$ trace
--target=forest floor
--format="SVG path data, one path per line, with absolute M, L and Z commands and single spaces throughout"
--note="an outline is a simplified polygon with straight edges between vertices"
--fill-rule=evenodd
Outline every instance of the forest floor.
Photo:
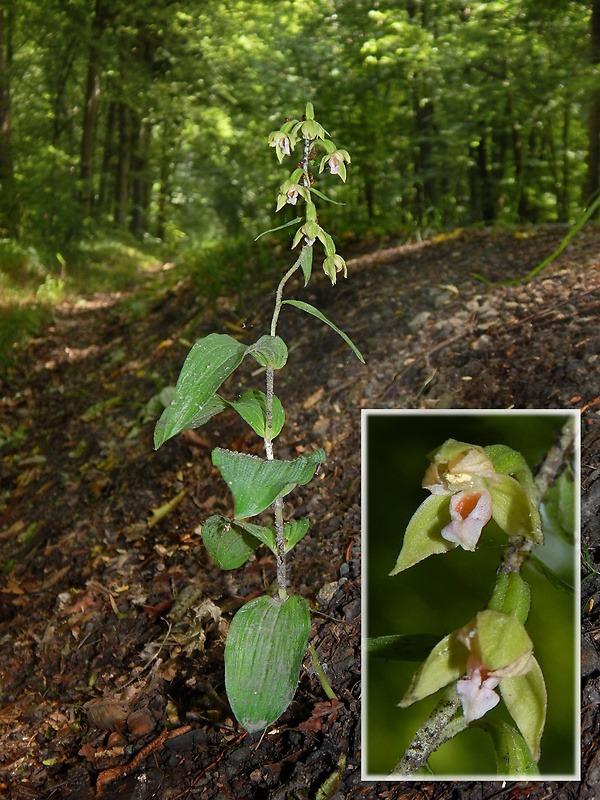
M 600 755 L 595 748 L 600 724 L 600 603 L 590 601 L 600 593 L 600 522 L 600 231 L 576 235 L 564 252 L 528 284 L 487 285 L 473 278 L 475 272 L 494 282 L 522 278 L 556 248 L 565 232 L 549 228 L 518 233 L 465 231 L 419 243 L 370 252 L 367 246 L 349 264 L 349 278 L 332 288 L 323 277 L 291 293 L 316 305 L 354 340 L 366 358 L 364 366 L 329 328 L 294 310 L 283 313 L 279 331 L 291 350 L 287 368 L 277 375 L 276 391 L 287 411 L 287 423 L 277 442 L 276 456 L 285 459 L 323 445 L 329 459 L 314 480 L 289 496 L 288 509 L 297 516 L 310 511 L 312 526 L 290 563 L 290 588 L 309 599 L 314 612 L 311 637 L 339 700 L 328 701 L 306 657 L 298 691 L 288 710 L 264 737 L 245 735 L 231 716 L 223 686 L 224 635 L 233 611 L 275 582 L 274 560 L 259 551 L 242 570 L 220 572 L 200 542 L 199 525 L 210 513 L 231 513 L 231 500 L 209 459 L 213 445 L 261 453 L 261 443 L 232 412 L 215 418 L 204 428 L 180 435 L 153 452 L 150 399 L 176 378 L 190 342 L 215 330 L 256 338 L 268 331 L 272 292 L 257 289 L 247 327 L 235 312 L 236 297 L 226 297 L 209 309 L 189 279 L 161 288 L 161 273 L 126 299 L 99 294 L 60 308 L 42 337 L 19 348 L 17 360 L 0 384 L 0 796 L 17 800 L 48 798 L 207 798 L 381 798 L 450 796 L 442 783 L 364 783 L 360 774 L 360 409 L 365 408 L 551 408 L 582 409 L 582 541 L 590 560 L 582 587 L 583 630 L 582 783 L 455 783 L 452 798 L 591 797 L 600 794 Z M 224 387 L 227 397 L 261 384 L 246 361 Z M 149 527 L 153 511 L 179 496 L 180 501 L 167 516 Z

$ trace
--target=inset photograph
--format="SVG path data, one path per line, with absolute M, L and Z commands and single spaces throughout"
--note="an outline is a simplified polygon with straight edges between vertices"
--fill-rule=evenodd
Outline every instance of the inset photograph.
M 579 636 L 580 630 L 577 570 L 580 558 L 579 533 L 579 412 L 554 410 L 462 411 L 423 411 L 364 410 L 362 414 L 363 572 L 363 646 L 362 780 L 579 780 Z

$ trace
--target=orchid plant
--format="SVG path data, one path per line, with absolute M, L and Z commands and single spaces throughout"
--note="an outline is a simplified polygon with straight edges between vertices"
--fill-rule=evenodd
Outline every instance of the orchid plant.
M 556 482 L 557 474 L 572 457 L 574 437 L 572 420 L 564 426 L 560 442 L 552 449 L 535 480 L 522 454 L 501 444 L 482 447 L 450 439 L 428 456 L 430 461 L 421 485 L 431 493 L 408 522 L 400 554 L 390 575 L 396 576 L 427 558 L 460 548 L 470 553 L 477 549 L 483 529 L 492 519 L 509 539 L 487 605 L 462 627 L 443 637 L 428 653 L 399 704 L 404 709 L 443 689 L 441 699 L 396 765 L 392 775 L 407 776 L 431 773 L 427 760 L 438 747 L 473 724 L 489 734 L 494 745 L 498 775 L 537 776 L 548 701 L 543 671 L 534 655 L 534 646 L 526 627 L 531 604 L 531 585 L 520 575 L 523 563 L 537 560 L 531 549 L 544 543 L 540 505 L 544 499 L 550 508 L 553 493 L 563 491 L 563 507 L 574 507 L 574 482 L 564 473 Z M 402 636 L 370 641 L 370 649 L 378 657 L 414 660 L 414 645 L 422 649 L 426 645 Z M 514 724 L 487 714 L 502 702 Z M 545 567 L 546 578 L 552 572 Z
M 311 278 L 314 246 L 318 240 L 325 250 L 323 270 L 334 286 L 339 273 L 347 275 L 345 260 L 336 252 L 334 241 L 319 223 L 314 197 L 335 202 L 313 186 L 312 164 L 319 149 L 325 151 L 319 166 L 346 181 L 346 166 L 351 160 L 348 152 L 337 148 L 326 131 L 315 119 L 313 105 L 308 102 L 302 119 L 286 119 L 281 128 L 269 135 L 268 144 L 274 148 L 280 163 L 301 145 L 301 160 L 279 187 L 275 210 L 304 201 L 304 215 L 264 233 L 296 225 L 292 248 L 301 245 L 299 255 L 280 281 L 276 291 L 270 332 L 248 345 L 229 335 L 213 333 L 195 342 L 180 372 L 171 402 L 155 427 L 155 449 L 182 431 L 199 427 L 224 410 L 234 410 L 264 440 L 265 458 L 217 447 L 211 457 L 233 495 L 233 516 L 211 515 L 202 526 L 202 540 L 215 563 L 222 569 L 234 569 L 244 564 L 261 545 L 272 551 L 277 571 L 277 592 L 274 598 L 263 594 L 242 606 L 231 621 L 225 649 L 225 685 L 232 710 L 239 723 L 249 732 L 260 731 L 278 719 L 291 702 L 297 686 L 310 631 L 310 611 L 307 599 L 287 593 L 287 555 L 309 530 L 309 519 L 284 521 L 284 498 L 298 485 L 309 483 L 326 456 L 322 448 L 288 461 L 275 459 L 274 442 L 286 422 L 284 409 L 274 390 L 274 374 L 286 364 L 289 349 L 276 330 L 283 305 L 293 306 L 319 319 L 338 333 L 363 363 L 362 355 L 350 339 L 315 307 L 301 300 L 283 299 L 284 286 L 300 271 L 306 286 Z M 216 393 L 248 354 L 265 370 L 265 391 L 250 390 L 233 400 Z M 273 525 L 248 521 L 272 507 Z M 325 692 L 332 690 L 324 683 Z

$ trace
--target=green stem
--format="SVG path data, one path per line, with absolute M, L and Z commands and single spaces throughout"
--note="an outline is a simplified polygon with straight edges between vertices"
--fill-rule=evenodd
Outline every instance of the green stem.
M 283 511 L 283 497 L 277 497 L 273 504 L 275 520 L 277 551 L 276 555 L 278 592 L 281 600 L 285 600 L 287 596 L 287 584 Z M 264 441 L 267 460 L 274 460 L 273 445 L 272 424 L 274 389 L 274 369 L 271 365 L 266 368 L 266 419 Z M 296 261 L 288 270 L 282 278 L 277 288 L 270 332 L 271 336 L 275 336 L 282 304 L 283 290 L 287 282 L 300 267 L 302 263 L 309 244 L 305 242 Z M 304 138 L 303 167 L 308 191 L 310 182 L 308 171 L 312 140 Z
M 327 697 L 331 700 L 337 700 L 337 696 L 331 687 L 328 681 L 324 671 L 320 663 L 315 649 L 312 644 L 309 643 L 308 647 L 315 671 L 319 679 Z

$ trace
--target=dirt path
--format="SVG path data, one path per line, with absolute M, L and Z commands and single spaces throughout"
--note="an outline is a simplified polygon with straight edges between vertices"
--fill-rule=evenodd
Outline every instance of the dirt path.
M 326 780 L 340 778 L 337 796 L 353 798 L 441 796 L 435 785 L 365 784 L 360 781 L 360 408 L 583 408 L 583 541 L 593 565 L 598 564 L 596 510 L 600 502 L 600 232 L 580 236 L 537 278 L 528 285 L 488 286 L 472 278 L 473 271 L 491 280 L 509 280 L 527 273 L 559 244 L 562 233 L 540 231 L 529 234 L 467 232 L 388 252 L 364 255 L 349 264 L 350 278 L 333 289 L 323 280 L 292 294 L 315 304 L 358 343 L 368 363 L 363 367 L 335 334 L 294 309 L 283 317 L 279 333 L 291 345 L 289 363 L 276 388 L 288 415 L 277 456 L 291 457 L 315 446 L 324 446 L 330 457 L 317 479 L 291 496 L 295 515 L 310 512 L 314 524 L 291 564 L 291 588 L 309 599 L 315 612 L 311 637 L 339 700 L 328 702 L 306 659 L 297 696 L 277 727 L 261 740 L 243 735 L 232 720 L 223 691 L 223 632 L 233 610 L 274 581 L 274 563 L 260 555 L 244 569 L 224 574 L 211 565 L 197 530 L 209 513 L 228 513 L 231 503 L 209 459 L 214 445 L 260 453 L 259 440 L 227 413 L 194 434 L 181 435 L 154 453 L 147 401 L 176 378 L 189 342 L 214 330 L 214 313 L 202 310 L 192 287 L 185 282 L 153 299 L 112 306 L 107 298 L 60 313 L 45 337 L 26 346 L 0 388 L 0 554 L 3 574 L 0 580 L 0 796 L 15 798 L 261 798 L 314 797 Z M 531 798 L 593 796 L 600 780 L 599 762 L 593 748 L 598 725 L 598 607 L 588 602 L 600 589 L 598 574 L 583 583 L 584 641 L 583 784 L 534 784 L 526 790 Z M 457 784 L 455 797 L 516 797 L 514 785 Z M 265 298 L 257 297 L 247 341 L 268 332 Z M 240 330 L 233 297 L 218 306 L 219 331 Z M 260 386 L 248 363 L 229 380 L 229 394 Z M 181 504 L 149 530 L 151 513 L 186 489 Z

